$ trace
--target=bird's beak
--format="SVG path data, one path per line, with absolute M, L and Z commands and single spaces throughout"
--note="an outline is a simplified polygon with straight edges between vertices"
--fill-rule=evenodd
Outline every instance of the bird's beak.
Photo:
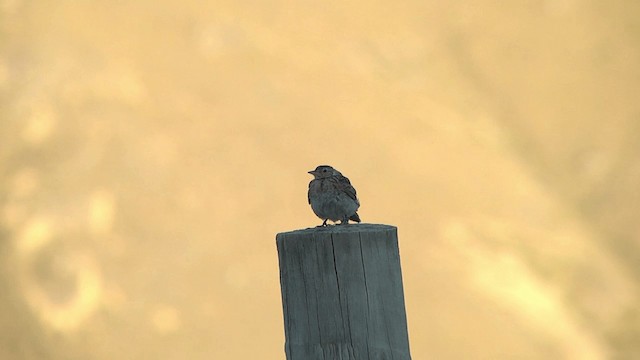
M 310 173 L 308 174 L 315 175 L 315 170 L 312 170 L 307 172 Z

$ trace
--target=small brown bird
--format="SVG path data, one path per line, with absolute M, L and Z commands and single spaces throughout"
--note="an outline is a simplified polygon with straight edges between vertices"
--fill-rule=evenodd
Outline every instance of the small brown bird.
M 338 171 L 327 165 L 320 165 L 314 170 L 307 172 L 315 177 L 309 184 L 308 197 L 309 203 L 313 211 L 323 222 L 321 226 L 327 226 L 327 219 L 336 222 L 340 220 L 340 224 L 348 224 L 349 219 L 359 223 L 361 221 L 357 213 L 360 204 L 357 198 L 355 189 L 351 184 L 348 178 L 344 176 Z

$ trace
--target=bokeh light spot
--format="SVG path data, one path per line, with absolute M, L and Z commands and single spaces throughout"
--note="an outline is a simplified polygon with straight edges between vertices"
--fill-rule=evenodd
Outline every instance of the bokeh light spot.
M 50 220 L 46 218 L 33 218 L 26 224 L 17 238 L 16 248 L 19 255 L 26 256 L 38 250 L 51 241 L 52 237 L 52 225 Z
M 65 296 L 66 300 L 61 302 L 55 299 L 60 295 L 46 290 L 32 277 L 28 276 L 23 280 L 25 288 L 25 294 L 27 301 L 35 312 L 39 315 L 40 319 L 54 329 L 61 332 L 70 332 L 79 328 L 98 308 L 101 302 L 103 286 L 100 271 L 94 262 L 87 256 L 78 255 L 67 258 L 68 271 L 75 275 L 76 286 L 72 289 L 72 293 Z
M 57 119 L 55 113 L 51 107 L 46 105 L 40 105 L 35 108 L 32 113 L 30 118 L 27 120 L 25 128 L 23 130 L 22 136 L 23 140 L 32 145 L 39 145 L 50 137 L 55 127 Z
M 158 333 L 162 334 L 166 334 L 174 332 L 178 330 L 181 326 L 181 321 L 180 316 L 176 308 L 165 304 L 160 305 L 156 306 L 151 315 L 151 321 L 154 328 Z
M 110 191 L 104 190 L 97 190 L 90 196 L 89 219 L 89 228 L 95 233 L 106 233 L 110 231 L 113 225 L 116 211 L 116 203 L 114 195 Z

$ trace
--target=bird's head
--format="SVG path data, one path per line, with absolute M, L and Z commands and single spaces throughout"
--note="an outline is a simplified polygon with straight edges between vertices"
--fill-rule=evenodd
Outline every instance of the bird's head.
M 308 173 L 313 175 L 315 179 L 319 179 L 326 178 L 337 175 L 341 175 L 341 173 L 333 168 L 333 167 L 326 165 L 320 165 L 314 170 L 308 172 Z

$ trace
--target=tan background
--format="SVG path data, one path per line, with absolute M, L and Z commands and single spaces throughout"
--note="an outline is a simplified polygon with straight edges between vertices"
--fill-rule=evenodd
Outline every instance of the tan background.
M 319 224 L 306 203 L 307 171 L 326 162 L 341 170 L 358 189 L 363 221 L 398 225 L 413 359 L 639 359 L 640 351 L 640 2 L 634 0 L 462 1 L 142 1 L 0 0 L 0 359 L 284 359 L 275 233 Z

